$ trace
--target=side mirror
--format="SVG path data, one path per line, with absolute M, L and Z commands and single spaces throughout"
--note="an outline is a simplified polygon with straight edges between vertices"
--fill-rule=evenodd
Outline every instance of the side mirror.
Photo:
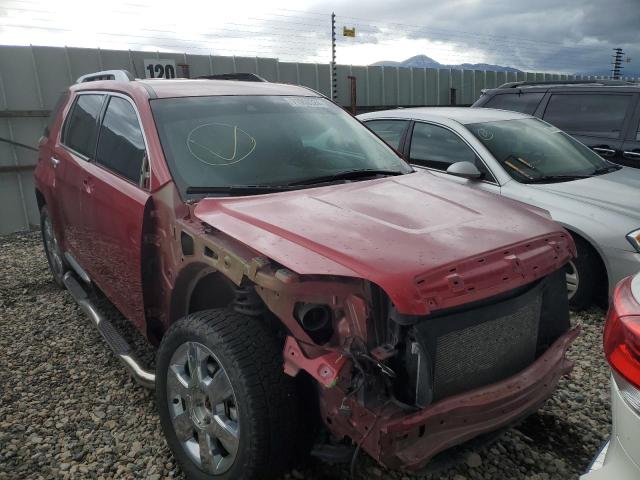
M 468 161 L 462 161 L 451 164 L 445 172 L 451 175 L 469 179 L 471 180 L 476 179 L 480 179 L 482 176 L 482 174 L 474 164 Z

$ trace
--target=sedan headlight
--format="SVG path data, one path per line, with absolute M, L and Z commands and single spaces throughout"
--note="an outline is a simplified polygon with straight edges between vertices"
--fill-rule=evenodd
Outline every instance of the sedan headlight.
M 626 235 L 627 240 L 631 243 L 636 250 L 636 251 L 640 252 L 640 229 L 631 232 Z

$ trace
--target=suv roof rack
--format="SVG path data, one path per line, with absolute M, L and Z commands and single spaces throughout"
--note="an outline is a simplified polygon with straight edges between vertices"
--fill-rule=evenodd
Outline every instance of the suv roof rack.
M 81 76 L 77 79 L 76 83 L 82 83 L 95 81 L 108 80 L 120 81 L 125 82 L 129 82 L 135 80 L 133 76 L 129 71 L 125 70 L 106 70 L 88 74 Z
M 637 85 L 637 83 L 623 80 L 611 80 L 604 79 L 600 80 L 565 80 L 543 81 L 529 81 L 507 82 L 496 88 L 502 89 L 537 86 L 554 85 L 591 85 L 614 86 L 633 85 Z
M 244 73 L 240 72 L 238 73 L 230 73 L 220 74 L 206 75 L 195 77 L 198 79 L 223 80 L 248 81 L 253 82 L 269 82 L 261 76 L 253 73 Z

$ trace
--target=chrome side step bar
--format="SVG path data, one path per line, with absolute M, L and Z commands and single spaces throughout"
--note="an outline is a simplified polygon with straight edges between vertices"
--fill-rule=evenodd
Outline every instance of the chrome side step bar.
M 67 272 L 63 279 L 65 285 L 80 307 L 89 317 L 94 325 L 119 359 L 124 365 L 137 383 L 146 388 L 153 389 L 155 385 L 155 374 L 143 368 L 141 364 L 132 351 L 130 346 L 124 338 L 120 335 L 109 321 L 103 317 L 89 298 L 86 292 L 71 272 Z
M 69 252 L 65 252 L 64 255 L 65 258 L 68 263 L 80 278 L 87 284 L 91 284 L 91 280 L 89 276 L 86 271 L 82 268 L 76 260 Z

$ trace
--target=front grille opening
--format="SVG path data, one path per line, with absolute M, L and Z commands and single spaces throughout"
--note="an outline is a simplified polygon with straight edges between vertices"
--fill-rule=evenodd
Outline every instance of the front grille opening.
M 535 358 L 541 302 L 541 296 L 537 294 L 534 298 L 510 312 L 493 319 L 461 328 L 439 336 L 436 341 L 434 369 L 434 401 L 457 393 L 501 380 L 510 376 L 527 367 Z
M 398 388 L 411 403 L 421 406 L 473 389 L 498 382 L 518 373 L 533 363 L 558 338 L 570 328 L 564 271 L 560 269 L 541 280 L 498 297 L 448 311 L 425 316 L 410 327 L 406 346 L 403 350 L 407 370 L 404 385 Z M 415 341 L 420 347 L 411 346 Z

